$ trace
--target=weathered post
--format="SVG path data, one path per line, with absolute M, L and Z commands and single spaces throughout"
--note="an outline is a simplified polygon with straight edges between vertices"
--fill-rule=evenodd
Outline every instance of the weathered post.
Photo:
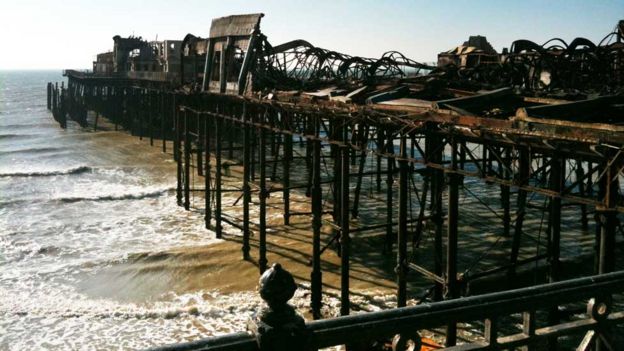
M 457 252 L 458 238 L 459 195 L 460 174 L 456 173 L 457 169 L 457 162 L 458 144 L 455 136 L 451 136 L 451 172 L 448 173 L 448 217 L 447 228 L 446 277 L 447 299 L 459 298 L 457 276 L 457 262 L 458 256 Z M 455 322 L 450 322 L 447 327 L 447 333 L 445 346 L 455 346 L 457 337 L 457 327 Z
M 312 197 L 313 229 L 313 251 L 311 281 L 311 305 L 314 319 L 319 319 L 321 316 L 322 292 L 321 250 L 322 205 L 321 172 L 321 141 L 318 139 L 320 130 L 319 122 L 317 120 L 318 117 L 314 117 L 315 123 L 315 127 L 314 134 L 315 138 L 311 144 L 308 138 L 307 143 L 308 145 L 312 144 L 313 150 L 313 169 L 312 182 L 313 184 L 311 193 Z
M 267 205 L 266 200 L 268 196 L 266 185 L 266 131 L 261 126 L 259 134 L 260 139 L 259 144 L 260 162 L 259 167 L 260 167 L 259 174 L 260 179 L 259 186 L 259 199 L 260 203 L 259 214 L 259 255 L 258 264 L 261 273 L 265 271 L 267 263 L 266 254 L 266 207 Z
M 340 209 L 341 233 L 340 237 L 341 251 L 341 310 L 340 308 L 341 315 L 348 315 L 350 311 L 349 285 L 350 261 L 350 257 L 349 208 L 349 169 L 350 165 L 349 160 L 350 152 L 350 148 L 345 145 L 340 149 L 341 157 L 341 181 L 340 192 L 341 196 L 340 203 Z M 347 142 L 346 137 L 343 142 Z
M 178 206 L 182 206 L 182 179 L 183 173 L 182 169 L 183 165 L 182 163 L 180 146 L 181 144 L 180 140 L 181 138 L 181 117 L 179 113 L 174 113 L 175 131 L 174 155 L 174 159 L 177 164 L 177 181 L 176 194 L 177 202 Z
M 515 181 L 518 186 L 520 186 L 517 197 L 517 204 L 516 217 L 510 257 L 510 266 L 508 273 L 511 282 L 515 276 L 522 234 L 522 230 L 525 214 L 525 210 L 527 199 L 527 191 L 522 187 L 528 184 L 531 169 L 530 168 L 530 156 L 528 148 L 524 147 L 519 148 L 518 173 L 518 177 Z
M 556 154 L 551 158 L 550 171 L 550 189 L 557 194 L 550 199 L 549 220 L 549 224 L 548 257 L 550 262 L 549 271 L 549 282 L 553 283 L 560 280 L 560 251 L 561 229 L 561 198 L 559 194 L 563 188 L 565 180 L 565 159 L 560 155 Z M 548 319 L 551 324 L 555 324 L 559 322 L 559 315 L 558 308 L 556 307 L 549 311 Z M 557 336 L 548 339 L 549 350 L 557 350 Z
M 212 217 L 211 198 L 211 174 L 210 155 L 210 151 L 211 135 L 209 126 L 210 124 L 208 115 L 203 118 L 204 124 L 204 138 L 205 160 L 204 187 L 205 189 L 205 228 L 209 230 L 210 226 Z
M 185 109 L 184 114 L 184 207 L 186 210 L 190 210 L 190 164 L 191 142 L 190 137 L 189 122 L 188 113 Z
M 397 307 L 405 307 L 407 298 L 406 294 L 407 256 L 407 243 L 408 199 L 409 195 L 408 190 L 409 174 L 409 168 L 407 160 L 406 143 L 406 136 L 401 134 L 400 154 L 401 158 L 399 162 L 399 208 L 398 219 L 399 223 L 398 227 L 397 250 L 397 264 L 396 268 L 397 278 Z
M 292 135 L 288 134 L 283 134 L 283 190 L 284 212 L 284 224 L 289 226 L 290 220 L 290 171 L 293 154 L 293 144 Z M 284 125 L 290 125 L 289 117 L 290 118 L 289 113 L 282 112 L 282 118 L 285 119 Z M 278 163 L 276 161 L 275 165 Z
M 259 280 L 259 294 L 265 302 L 265 306 L 249 320 L 247 329 L 255 335 L 260 351 L 278 351 L 307 350 L 307 336 L 305 321 L 288 302 L 294 296 L 297 286 L 292 275 L 282 268 L 280 264 L 276 263 L 262 274 Z
M 393 225 L 393 186 L 394 180 L 393 176 L 394 168 L 394 143 L 393 145 L 394 138 L 391 130 L 387 130 L 387 141 L 386 150 L 388 154 L 387 160 L 386 189 L 386 226 L 385 249 L 385 253 L 391 254 L 394 240 Z
M 249 212 L 250 208 L 251 196 L 250 178 L 252 157 L 251 156 L 251 131 L 249 114 L 247 110 L 247 104 L 243 102 L 243 107 L 242 116 L 244 133 L 243 138 L 243 243 L 242 248 L 244 261 L 250 259 L 250 231 L 249 224 L 250 216 Z
M 218 115 L 214 115 L 215 125 L 215 196 L 215 231 L 217 239 L 222 237 L 222 198 L 221 200 L 222 192 L 222 164 L 221 160 L 222 148 L 222 123 L 221 119 Z

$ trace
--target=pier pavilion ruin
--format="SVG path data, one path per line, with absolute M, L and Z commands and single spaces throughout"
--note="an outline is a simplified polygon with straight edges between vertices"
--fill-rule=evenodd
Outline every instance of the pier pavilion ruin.
M 320 318 L 322 287 L 322 255 L 334 245 L 341 260 L 341 315 L 350 314 L 349 275 L 352 241 L 377 237 L 380 252 L 396 257 L 397 306 L 402 307 L 408 302 L 408 282 L 417 274 L 431 282 L 430 300 L 455 299 L 470 293 L 471 282 L 495 275 L 512 287 L 523 267 L 543 268 L 546 282 L 562 281 L 562 230 L 590 239 L 593 255 L 592 274 L 604 274 L 623 268 L 616 264 L 616 238 L 623 231 L 618 216 L 624 209 L 621 180 L 624 163 L 624 20 L 599 44 L 578 37 L 569 44 L 558 38 L 541 45 L 521 39 L 499 54 L 472 46 L 472 39 L 459 48 L 441 53 L 438 66 L 419 63 L 393 51 L 377 59 L 352 56 L 320 48 L 300 39 L 273 47 L 259 29 L 263 14 L 251 14 L 214 19 L 207 39 L 188 34 L 180 43 L 179 56 L 157 70 L 134 70 L 125 56 L 137 48 L 158 47 L 137 39 L 114 38 L 116 47 L 131 39 L 137 45 L 101 57 L 117 67 L 85 72 L 67 70 L 68 87 L 48 84 L 48 107 L 63 127 L 69 118 L 86 127 L 100 116 L 151 142 L 173 140 L 173 152 L 177 165 L 177 200 L 182 207 L 203 209 L 206 223 L 221 238 L 226 226 L 242 235 L 241 259 L 256 260 L 261 273 L 267 269 L 267 208 L 271 196 L 279 196 L 285 225 L 296 215 L 311 218 L 312 246 L 310 276 L 313 317 Z M 475 209 L 461 207 L 463 198 L 494 217 L 494 222 L 473 224 L 479 230 L 494 232 L 475 249 L 461 246 L 462 213 Z M 243 210 L 238 218 L 224 212 L 223 193 L 240 194 L 235 204 Z M 223 176 L 236 166 L 242 169 L 241 185 L 224 187 Z M 309 208 L 302 212 L 291 209 L 291 198 L 296 194 L 309 198 Z M 456 323 L 447 323 L 446 346 L 457 343 Z M 496 246 L 505 247 L 491 265 L 479 268 Z M 548 321 L 554 326 L 561 320 L 557 309 L 549 309 Z M 462 250 L 480 252 L 469 262 L 460 262 Z M 538 226 L 527 225 L 529 215 L 541 219 Z M 374 214 L 361 216 L 371 203 L 374 198 Z M 252 235 L 257 241 L 257 252 L 250 244 Z M 478 189 L 486 186 L 493 190 L 481 194 Z M 534 317 L 524 319 L 528 326 L 535 322 Z M 97 113 L 91 123 L 87 111 Z M 193 196 L 202 192 L 201 203 Z M 93 67 L 107 67 L 103 61 Z

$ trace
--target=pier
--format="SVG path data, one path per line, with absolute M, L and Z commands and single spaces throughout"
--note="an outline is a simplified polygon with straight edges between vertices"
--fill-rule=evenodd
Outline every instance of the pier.
M 545 309 L 547 327 L 560 325 L 566 317 L 556 306 L 591 295 L 599 283 L 587 278 L 561 283 L 565 276 L 604 275 L 609 294 L 621 292 L 618 236 L 621 236 L 620 213 L 624 212 L 621 177 L 624 168 L 624 23 L 597 45 L 580 37 L 569 44 L 557 39 L 541 46 L 521 39 L 501 54 L 492 51 L 484 37 L 472 37 L 459 48 L 439 54 L 438 66 L 416 62 L 397 52 L 386 53 L 379 59 L 356 57 L 316 47 L 301 39 L 273 47 L 260 30 L 261 13 L 214 19 L 207 39 L 189 34 L 181 41 L 149 43 L 137 38 L 116 38 L 113 53 L 98 55 L 93 72 L 66 70 L 67 86 L 49 83 L 47 106 L 62 127 L 70 120 L 97 130 L 99 117 L 165 151 L 173 140 L 173 158 L 177 161 L 177 204 L 204 212 L 205 227 L 214 231 L 217 237 L 240 233 L 241 258 L 257 265 L 260 275 L 269 268 L 267 243 L 273 232 L 304 217 L 309 225 L 303 239 L 310 244 L 310 305 L 314 319 L 320 319 L 323 295 L 323 255 L 335 254 L 340 257 L 342 317 L 350 314 L 350 269 L 355 241 L 371 241 L 371 249 L 395 261 L 397 317 L 402 313 L 424 313 L 425 308 L 407 307 L 408 299 L 429 300 L 441 310 L 452 307 L 457 318 L 431 318 L 430 324 L 416 323 L 419 327 L 445 325 L 445 345 L 450 348 L 458 344 L 457 322 L 486 318 L 488 340 L 483 349 L 505 349 L 498 345 L 496 317 L 473 312 L 503 301 L 514 301 L 511 295 L 497 294 L 478 300 L 479 284 L 489 279 L 497 283 L 494 290 L 525 289 L 514 294 L 528 294 L 516 311 L 501 307 L 501 313 L 525 312 L 521 323 L 527 336 L 500 345 L 528 345 L 537 339 L 532 303 Z M 315 347 L 332 346 L 339 338 L 324 328 L 370 323 L 369 326 L 387 325 L 371 338 L 407 333 L 409 328 L 390 330 L 387 324 L 375 324 L 374 316 L 312 322 L 311 327 L 333 342 L 316 341 Z M 573 271 L 562 262 L 579 258 L 584 252 L 566 251 L 564 243 L 588 242 L 591 263 L 586 271 Z M 411 280 L 426 281 L 431 287 L 424 296 L 409 296 Z M 161 60 L 132 55 L 129 52 L 160 52 Z M 566 299 L 550 287 L 565 287 L 575 292 Z M 543 338 L 552 347 L 560 334 L 547 332 Z M 269 211 L 281 211 L 281 223 L 267 219 Z M 592 333 L 587 343 L 609 344 Z M 475 214 L 488 214 L 489 221 L 470 220 Z M 233 172 L 240 178 L 240 183 L 224 182 Z M 225 194 L 236 194 L 235 203 L 224 203 Z M 529 271 L 535 277 L 530 284 L 521 277 Z M 294 205 L 293 198 L 307 198 L 307 203 Z M 526 285 L 546 284 L 533 290 Z

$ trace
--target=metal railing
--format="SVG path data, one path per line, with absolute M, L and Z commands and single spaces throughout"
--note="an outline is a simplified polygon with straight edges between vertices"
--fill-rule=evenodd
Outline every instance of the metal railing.
M 271 300 L 267 309 L 262 311 L 250 321 L 247 331 L 185 343 L 166 346 L 152 349 L 162 351 L 205 350 L 223 351 L 228 350 L 313 350 L 338 345 L 349 345 L 348 350 L 366 350 L 373 341 L 393 339 L 393 350 L 408 349 L 405 342 L 412 340 L 412 350 L 419 350 L 421 341 L 418 331 L 461 322 L 484 321 L 484 339 L 446 348 L 446 350 L 496 350 L 521 348 L 528 351 L 536 347 L 554 349 L 562 335 L 582 335 L 582 340 L 576 350 L 587 350 L 598 342 L 606 350 L 624 350 L 623 342 L 614 339 L 610 329 L 624 321 L 624 310 L 615 312 L 612 295 L 624 292 L 624 271 L 611 273 L 518 289 L 382 311 L 307 322 L 298 331 L 291 319 L 267 325 L 266 311 L 283 311 L 291 295 L 280 305 Z M 499 321 L 503 318 L 522 313 L 522 332 L 502 336 Z M 587 311 L 576 313 L 574 318 L 564 318 L 558 315 L 558 306 L 587 301 Z M 264 300 L 271 299 L 263 289 L 271 281 L 264 276 L 275 275 L 275 266 L 263 275 L 260 292 Z M 540 311 L 548 312 L 548 318 L 538 319 L 535 314 Z M 282 291 L 274 286 L 272 291 Z M 278 270 L 290 275 L 278 266 Z M 273 333 L 269 338 L 266 333 Z

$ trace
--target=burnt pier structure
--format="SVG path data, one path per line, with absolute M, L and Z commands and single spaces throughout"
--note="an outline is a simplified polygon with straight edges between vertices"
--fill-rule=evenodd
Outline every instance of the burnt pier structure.
M 544 269 L 546 282 L 554 283 L 563 279 L 561 243 L 563 227 L 593 241 L 593 274 L 603 274 L 622 269 L 616 265 L 616 236 L 622 231 L 618 217 L 624 210 L 621 181 L 624 164 L 624 49 L 622 21 L 599 45 L 581 37 L 568 44 L 559 39 L 540 45 L 524 40 L 514 42 L 510 49 L 496 54 L 482 36 L 468 41 L 465 45 L 441 54 L 438 66 L 418 63 L 397 52 L 388 52 L 379 59 L 356 57 L 320 48 L 300 39 L 273 47 L 260 30 L 261 13 L 214 19 L 207 39 L 188 34 L 181 42 L 149 43 L 115 37 L 115 50 L 94 62 L 94 72 L 65 71 L 68 86 L 48 84 L 48 108 L 64 128 L 68 119 L 96 128 L 99 116 L 167 150 L 167 140 L 173 140 L 173 154 L 177 164 L 177 204 L 204 210 L 206 226 L 222 237 L 226 226 L 242 236 L 241 259 L 256 261 L 261 273 L 267 270 L 268 198 L 279 196 L 285 226 L 297 215 L 311 218 L 312 246 L 310 276 L 313 317 L 320 318 L 323 292 L 322 256 L 328 246 L 335 247 L 341 259 L 341 315 L 350 314 L 349 271 L 352 242 L 371 232 L 382 243 L 378 250 L 395 257 L 397 307 L 407 306 L 408 282 L 417 274 L 432 282 L 429 298 L 434 301 L 457 299 L 467 294 L 472 281 L 495 275 L 512 288 L 521 269 L 532 266 Z M 477 250 L 460 246 L 462 213 L 473 210 L 461 206 L 465 197 L 495 217 L 495 241 L 484 240 L 479 250 L 484 253 L 471 263 L 460 263 L 461 250 Z M 234 217 L 224 212 L 223 194 L 236 192 L 242 216 Z M 503 251 L 495 265 L 474 269 L 500 243 Z M 446 347 L 457 344 L 456 320 L 446 320 Z M 236 187 L 223 182 L 233 165 L 242 168 L 241 182 Z M 539 233 L 527 233 L 527 214 L 540 213 Z M 292 196 L 307 196 L 310 206 L 304 211 L 293 210 Z M 363 217 L 363 204 L 373 198 L 379 211 Z M 528 314 L 524 320 L 526 332 L 535 331 L 535 315 Z M 550 305 L 549 325 L 559 324 L 560 312 Z M 563 220 L 564 211 L 573 217 L 573 223 Z M 480 187 L 491 189 L 486 195 L 475 190 Z

